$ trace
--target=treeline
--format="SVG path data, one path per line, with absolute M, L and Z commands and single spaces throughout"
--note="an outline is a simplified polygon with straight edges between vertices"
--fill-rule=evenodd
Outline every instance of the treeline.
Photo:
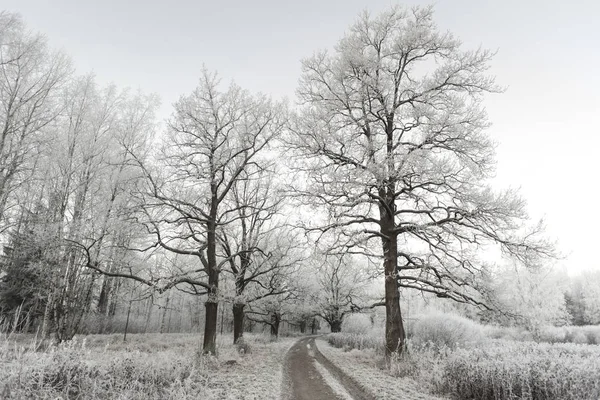
M 93 261 L 106 266 L 107 271 L 124 268 L 134 268 L 141 259 L 127 251 L 137 234 L 127 220 L 132 217 L 132 192 L 141 176 L 131 163 L 131 154 L 145 154 L 154 132 L 157 97 L 119 89 L 113 86 L 99 87 L 92 75 L 80 76 L 75 73 L 67 56 L 51 49 L 43 36 L 30 32 L 18 16 L 4 12 L 0 14 L 0 101 L 2 105 L 0 120 L 0 228 L 3 243 L 1 305 L 2 317 L 25 330 L 39 326 L 42 336 L 54 331 L 60 341 L 74 336 L 83 316 L 92 311 L 105 315 L 115 315 L 123 282 L 94 273 L 86 267 Z M 15 321 L 16 309 L 20 317 Z
M 165 133 L 158 136 L 156 114 L 158 97 L 113 86 L 100 87 L 92 75 L 78 76 L 66 55 L 52 50 L 44 36 L 31 32 L 17 14 L 0 13 L 0 130 L 0 226 L 3 249 L 0 267 L 0 318 L 5 329 L 38 333 L 43 337 L 53 336 L 57 341 L 68 340 L 79 332 L 124 330 L 123 321 L 136 331 L 205 328 L 205 349 L 213 351 L 219 324 L 232 324 L 236 340 L 243 335 L 244 328 L 260 322 L 278 336 L 280 324 L 292 323 L 304 332 L 306 324 L 317 325 L 311 319 L 297 324 L 289 309 L 301 292 L 296 277 L 301 262 L 306 259 L 304 242 L 285 215 L 286 202 L 280 190 L 280 166 L 273 146 L 280 136 L 288 117 L 286 107 L 266 97 L 251 95 L 234 84 L 223 90 L 217 75 L 204 70 L 197 88 L 177 102 Z M 227 313 L 217 310 L 218 303 L 232 307 Z

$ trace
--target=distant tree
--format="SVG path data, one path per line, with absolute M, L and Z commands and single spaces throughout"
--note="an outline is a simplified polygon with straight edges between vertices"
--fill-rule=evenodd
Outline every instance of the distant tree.
M 595 325 L 600 324 L 600 272 L 589 270 L 583 272 L 578 276 L 572 278 L 569 286 L 565 292 L 565 298 L 566 306 L 570 316 L 572 325 Z
M 307 230 L 338 238 L 329 252 L 365 254 L 374 263 L 382 262 L 385 282 L 386 332 L 386 356 L 403 350 L 405 336 L 399 300 L 399 287 L 431 292 L 441 297 L 486 306 L 486 263 L 476 256 L 479 250 L 497 246 L 506 254 L 527 265 L 534 265 L 539 254 L 550 255 L 547 244 L 539 240 L 540 226 L 526 232 L 522 227 L 527 217 L 524 202 L 512 190 L 495 194 L 487 185 L 493 172 L 493 143 L 484 132 L 489 125 L 482 103 L 484 94 L 501 91 L 486 73 L 493 53 L 486 50 L 462 50 L 460 41 L 451 34 L 440 32 L 434 23 L 432 7 L 411 9 L 395 7 L 375 17 L 363 13 L 331 52 L 322 51 L 303 61 L 298 95 L 303 107 L 292 128 L 291 147 L 304 160 L 296 166 L 308 183 L 296 182 L 294 190 L 312 207 L 318 206 L 327 211 L 326 222 L 315 218 L 307 224 Z
M 322 256 L 322 261 L 317 267 L 318 290 L 316 294 L 316 299 L 318 315 L 326 321 L 330 328 L 331 332 L 340 332 L 342 327 L 343 319 L 347 314 L 361 310 L 365 306 L 366 294 L 365 287 L 368 282 L 366 275 L 358 266 L 356 260 L 348 256 Z
M 269 327 L 271 337 L 275 340 L 279 337 L 281 323 L 287 320 L 291 313 L 291 309 L 293 308 L 293 303 L 295 299 L 293 292 L 286 292 L 286 293 L 265 298 L 260 301 L 255 302 L 251 304 L 250 308 L 247 312 L 247 318 L 251 321 L 263 324 Z
M 567 289 L 568 278 L 559 272 L 549 267 L 529 270 L 513 265 L 500 269 L 494 279 L 498 304 L 505 314 L 496 315 L 502 323 L 517 323 L 526 327 L 535 335 L 539 333 L 541 327 L 545 325 L 565 325 L 569 320 L 564 294 Z
M 570 282 L 570 287 L 564 292 L 565 301 L 565 305 L 572 325 L 578 326 L 582 326 L 587 324 L 586 312 L 583 297 L 583 286 L 580 279 L 575 279 Z
M 244 310 L 247 305 L 270 296 L 284 294 L 288 289 L 285 278 L 280 280 L 280 276 L 293 273 L 302 258 L 302 246 L 299 239 L 284 222 L 279 214 L 283 200 L 273 183 L 276 173 L 250 165 L 232 188 L 232 202 L 237 214 L 230 223 L 219 231 L 218 237 L 224 258 L 228 260 L 228 272 L 232 273 L 235 285 L 235 297 L 233 303 L 234 343 L 243 335 L 244 319 Z

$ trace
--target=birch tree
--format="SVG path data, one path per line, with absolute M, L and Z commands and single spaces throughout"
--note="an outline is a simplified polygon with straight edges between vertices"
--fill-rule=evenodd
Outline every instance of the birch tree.
M 7 213 L 7 208 L 11 208 L 14 192 L 30 179 L 38 158 L 40 147 L 44 140 L 44 129 L 56 119 L 62 109 L 61 90 L 71 73 L 70 61 L 64 54 L 51 51 L 44 36 L 29 32 L 19 16 L 5 12 L 0 12 L 0 229 L 6 229 L 10 223 Z
M 402 351 L 405 335 L 399 301 L 399 288 L 416 289 L 459 301 L 485 305 L 485 289 L 479 278 L 486 274 L 486 263 L 478 255 L 479 250 L 497 246 L 507 255 L 531 266 L 540 254 L 550 254 L 545 243 L 538 241 L 541 228 L 537 225 L 526 233 L 522 228 L 527 216 L 524 202 L 514 191 L 494 192 L 486 185 L 494 170 L 494 143 L 485 133 L 489 124 L 482 103 L 485 94 L 501 90 L 486 72 L 493 53 L 484 49 L 466 50 L 452 34 L 439 31 L 433 21 L 433 8 L 411 8 L 395 7 L 375 17 L 363 13 L 331 52 L 321 51 L 304 60 L 298 94 L 302 109 L 294 125 L 291 146 L 302 161 L 297 166 L 308 179 L 305 185 L 296 184 L 294 188 L 297 195 L 313 207 L 322 207 L 327 213 L 325 222 L 314 220 L 306 225 L 310 231 L 337 238 L 330 252 L 363 254 L 380 263 L 385 282 L 386 334 L 386 355 Z

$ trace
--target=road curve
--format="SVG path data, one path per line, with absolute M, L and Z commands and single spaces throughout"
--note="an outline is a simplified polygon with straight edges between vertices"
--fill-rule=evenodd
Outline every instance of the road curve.
M 305 337 L 298 340 L 290 349 L 285 357 L 284 374 L 284 380 L 282 384 L 282 400 L 329 400 L 333 399 L 352 400 L 373 400 L 374 398 L 364 391 L 358 384 L 322 355 L 316 346 L 314 337 Z

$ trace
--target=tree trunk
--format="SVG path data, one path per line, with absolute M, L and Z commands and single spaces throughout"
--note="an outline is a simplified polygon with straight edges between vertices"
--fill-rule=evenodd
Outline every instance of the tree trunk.
M 54 298 L 54 293 L 55 289 L 52 288 L 47 298 L 43 317 L 41 337 L 44 339 L 49 336 L 50 331 L 51 317 L 52 312 L 53 308 Z
M 337 320 L 338 319 L 334 320 L 333 320 L 330 322 L 329 323 L 332 334 L 333 333 L 341 332 L 342 322 L 342 320 L 341 319 Z
M 381 226 L 382 233 L 386 238 L 382 240 L 384 259 L 385 285 L 386 328 L 385 351 L 386 361 L 395 351 L 399 354 L 402 352 L 405 338 L 405 333 L 401 313 L 397 277 L 397 235 L 394 231 L 394 220 L 393 218 L 394 204 L 393 200 L 387 203 L 392 211 L 392 216 L 389 212 L 386 207 L 380 206 Z
M 208 300 L 205 302 L 206 316 L 204 334 L 203 349 L 204 354 L 216 354 L 216 337 L 217 329 L 218 307 L 218 303 L 216 299 L 216 293 L 209 293 Z
M 165 332 L 167 317 L 167 313 L 169 305 L 170 300 L 170 296 L 171 295 L 167 296 L 166 303 L 164 307 L 161 323 L 160 332 L 161 334 Z
M 152 314 L 153 302 L 153 298 L 149 298 L 148 301 L 148 305 L 145 323 L 144 326 L 144 333 L 147 333 L 148 329 Z
M 99 297 L 97 304 L 97 309 L 98 313 L 104 316 L 108 315 L 109 307 L 109 285 L 110 285 L 108 276 L 104 276 Z
M 307 321 L 303 319 L 303 320 L 300 321 L 299 326 L 300 331 L 303 335 L 306 331 L 306 329 Z
M 271 317 L 271 321 L 270 325 L 271 329 L 271 337 L 274 338 L 278 338 L 279 331 L 279 327 L 281 319 L 280 315 L 277 313 L 272 313 Z
M 233 305 L 233 321 L 234 341 L 235 344 L 239 339 L 243 337 L 244 327 L 244 322 L 245 316 L 244 312 L 245 304 L 235 303 Z
M 218 200 L 216 183 L 211 183 L 211 206 L 210 217 L 207 226 L 207 241 L 206 252 L 207 256 L 208 292 L 207 300 L 205 304 L 206 313 L 203 346 L 203 353 L 216 355 L 216 338 L 218 322 L 218 295 L 219 271 L 217 267 L 217 259 L 216 250 L 217 244 L 216 227 Z
M 316 334 L 319 328 L 319 324 L 316 322 L 318 322 L 316 317 L 313 317 L 311 324 L 311 334 Z

